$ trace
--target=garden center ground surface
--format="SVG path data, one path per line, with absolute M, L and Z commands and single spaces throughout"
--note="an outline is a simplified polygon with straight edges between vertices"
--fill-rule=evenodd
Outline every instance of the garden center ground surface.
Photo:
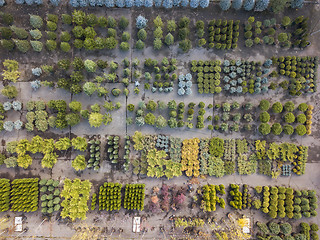
M 136 125 L 126 126 L 126 105 L 130 103 L 137 104 L 142 100 L 147 101 L 152 99 L 168 101 L 172 100 L 198 103 L 202 101 L 207 104 L 211 103 L 229 101 L 237 101 L 241 103 L 249 101 L 257 105 L 261 99 L 284 102 L 290 99 L 296 103 L 306 102 L 314 106 L 312 132 L 310 136 L 299 137 L 295 136 L 266 137 L 269 141 L 290 142 L 309 146 L 309 157 L 306 169 L 306 174 L 302 176 L 281 177 L 274 179 L 261 175 L 241 176 L 236 174 L 218 179 L 209 177 L 205 179 L 199 179 L 200 186 L 208 183 L 229 185 L 230 183 L 247 184 L 251 186 L 266 185 L 288 186 L 298 189 L 314 189 L 320 193 L 320 179 L 318 171 L 320 164 L 319 152 L 320 148 L 320 115 L 319 111 L 320 99 L 319 91 L 311 95 L 302 95 L 298 97 L 291 97 L 281 91 L 258 95 L 232 96 L 227 96 L 223 93 L 214 96 L 210 94 L 198 95 L 195 83 L 192 88 L 192 96 L 178 97 L 176 87 L 171 94 L 145 92 L 141 91 L 139 95 L 133 94 L 133 83 L 130 87 L 131 92 L 127 99 L 122 95 L 116 98 L 123 106 L 113 114 L 113 122 L 109 125 L 94 129 L 86 122 L 64 131 L 56 130 L 39 134 L 43 137 L 52 137 L 56 135 L 75 135 L 79 136 L 116 134 L 121 136 L 132 135 L 137 129 L 145 134 L 165 134 L 185 138 L 218 136 L 224 138 L 264 139 L 259 133 L 249 134 L 243 132 L 228 134 L 213 132 L 206 129 L 174 130 L 167 128 L 159 130 L 146 126 L 140 129 Z M 150 42 L 147 47 L 142 53 L 130 49 L 127 53 L 123 53 L 118 50 L 94 52 L 90 53 L 76 50 L 69 54 L 48 54 L 45 50 L 41 55 L 30 52 L 24 55 L 17 52 L 12 53 L 1 52 L 1 59 L 11 58 L 18 61 L 21 69 L 26 69 L 16 86 L 20 89 L 17 99 L 24 103 L 32 99 L 38 100 L 65 99 L 68 103 L 72 100 L 80 100 L 85 107 L 97 103 L 103 104 L 105 100 L 97 97 L 88 97 L 85 93 L 75 97 L 63 90 L 42 87 L 38 92 L 32 92 L 28 82 L 31 77 L 31 68 L 47 63 L 53 63 L 63 58 L 79 56 L 83 58 L 111 60 L 121 62 L 126 56 L 130 59 L 139 58 L 141 62 L 146 58 L 156 58 L 160 60 L 164 57 L 178 58 L 178 73 L 185 73 L 189 72 L 188 62 L 192 60 L 223 59 L 228 56 L 237 59 L 241 58 L 256 61 L 262 61 L 273 56 L 319 56 L 320 50 L 320 33 L 311 36 L 312 45 L 304 50 L 284 50 L 280 48 L 269 46 L 262 46 L 250 48 L 244 47 L 243 37 L 239 38 L 238 48 L 233 51 L 220 51 L 195 48 L 186 54 L 179 53 L 177 45 L 169 49 L 165 47 L 159 52 L 154 51 Z M 123 208 L 117 213 L 111 213 L 88 210 L 86 223 L 90 226 L 95 226 L 112 228 L 125 230 L 120 234 L 108 232 L 104 235 L 109 238 L 128 239 L 165 239 L 169 238 L 171 227 L 168 217 L 173 214 L 180 216 L 204 216 L 200 208 L 192 209 L 187 205 L 181 211 L 164 214 L 150 215 L 145 211 L 129 215 Z M 71 166 L 71 160 L 74 156 L 69 159 L 62 156 L 52 170 L 42 169 L 40 163 L 40 158 L 34 160 L 30 170 L 0 168 L 0 178 L 13 178 L 31 177 L 50 178 L 62 180 L 66 178 L 74 178 L 89 179 L 93 184 L 96 192 L 101 183 L 110 181 L 124 184 L 131 183 L 146 183 L 146 204 L 148 203 L 151 190 L 153 186 L 161 186 L 162 182 L 182 186 L 190 180 L 186 177 L 181 177 L 168 180 L 162 179 L 140 178 L 129 171 L 125 174 L 111 169 L 110 165 L 104 160 L 98 172 L 86 169 L 80 176 Z M 275 16 L 269 13 L 252 14 L 244 11 L 234 11 L 222 12 L 218 6 L 195 10 L 183 9 L 167 11 L 157 9 L 149 10 L 142 9 L 134 10 L 123 9 L 105 10 L 105 8 L 88 11 L 100 15 L 125 16 L 131 20 L 129 31 L 134 39 L 136 32 L 134 25 L 136 16 L 142 14 L 147 18 L 154 17 L 159 14 L 163 19 L 179 18 L 185 15 L 195 20 L 209 20 L 214 18 L 237 19 L 243 21 L 253 14 L 259 20 Z M 45 238 L 68 239 L 75 233 L 74 229 L 80 222 L 57 221 L 55 215 L 48 221 L 39 226 L 43 219 L 41 212 L 31 213 L 1 213 L 0 217 L 8 214 L 13 217 L 23 215 L 28 218 L 24 224 L 30 230 L 19 237 L 23 239 L 36 239 Z M 309 5 L 300 10 L 290 10 L 275 17 L 279 20 L 284 14 L 293 17 L 304 15 L 310 18 L 311 30 L 319 30 L 320 12 L 318 6 Z M 45 9 L 33 7 L 19 6 L 11 4 L 3 9 L 13 14 L 19 26 L 27 26 L 28 13 L 41 15 Z M 23 130 L 10 133 L 1 132 L 2 146 L 5 146 L 5 142 L 23 138 L 30 138 L 36 134 L 31 134 Z M 144 216 L 148 219 L 141 224 L 149 231 L 141 235 L 132 233 L 132 216 Z M 241 212 L 252 217 L 254 221 L 261 219 L 267 222 L 270 218 L 258 211 L 245 210 Z M 225 210 L 219 209 L 211 214 L 218 219 L 225 217 L 225 213 L 232 211 L 228 205 Z M 66 9 L 61 6 L 59 10 L 49 9 L 50 13 L 65 13 Z M 320 215 L 307 220 L 320 224 Z M 164 226 L 165 232 L 161 233 L 159 229 L 160 225 Z M 118 84 L 108 84 L 110 90 Z M 240 37 L 244 30 L 240 29 Z M 12 236 L 20 235 L 16 232 Z M 1 101 L 6 101 L 2 96 Z M 193 188 L 198 188 L 196 183 Z M 193 191 L 190 196 L 196 193 Z

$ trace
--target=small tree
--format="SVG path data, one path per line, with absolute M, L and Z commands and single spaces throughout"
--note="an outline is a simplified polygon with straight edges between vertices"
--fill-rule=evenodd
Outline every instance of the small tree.
M 153 46 L 154 44 L 154 49 L 156 50 L 160 50 L 162 46 L 162 40 L 159 38 L 155 38 L 154 41 Z
M 155 124 L 156 118 L 154 115 L 155 114 L 149 113 L 145 116 L 145 117 L 144 119 L 146 124 L 151 125 L 151 126 Z
M 283 131 L 280 123 L 274 123 L 271 128 L 272 133 L 276 135 L 280 135 L 282 132 Z
M 164 41 L 167 46 L 169 46 L 173 44 L 174 42 L 174 38 L 172 34 L 170 33 L 169 32 L 166 36 Z
M 36 15 L 31 15 L 30 13 L 30 23 L 32 27 L 37 29 L 42 27 L 43 23 L 43 21 L 41 17 Z
M 270 120 L 270 116 L 268 112 L 262 112 L 259 117 L 260 121 L 260 122 L 265 123 L 269 121 Z
M 291 24 L 291 20 L 290 17 L 286 16 L 284 18 L 283 16 L 282 22 L 282 26 L 286 28 L 287 27 Z
M 259 128 L 259 132 L 263 135 L 266 135 L 270 133 L 271 129 L 270 125 L 267 123 L 264 123 L 260 124 Z
M 148 20 L 144 17 L 141 15 L 139 15 L 136 19 L 136 27 L 139 29 L 145 28 L 147 24 Z
M 193 8 L 197 8 L 199 5 L 199 0 L 190 0 L 190 7 Z
M 270 0 L 270 5 L 269 5 L 271 9 L 274 13 L 279 13 L 283 11 L 287 4 L 289 0 Z
M 266 10 L 269 4 L 269 0 L 257 0 L 256 3 L 255 9 L 253 10 L 257 11 L 261 11 L 259 12 Z
M 207 8 L 209 5 L 209 0 L 200 0 L 199 4 L 201 8 Z
M 289 101 L 285 103 L 284 107 L 285 111 L 290 112 L 294 111 L 295 107 L 294 103 L 291 101 Z
M 250 11 L 253 10 L 255 4 L 255 0 L 244 0 L 243 7 L 246 11 Z
M 294 128 L 290 125 L 285 125 L 283 129 L 283 132 L 288 135 L 292 135 L 294 132 Z
M 295 117 L 293 113 L 289 112 L 290 113 L 287 113 L 284 117 L 286 123 L 293 123 L 295 121 Z
M 27 40 L 23 40 L 13 39 L 14 42 L 17 48 L 20 52 L 25 53 L 29 51 L 31 46 L 29 42 Z
M 84 65 L 86 70 L 88 71 L 86 72 L 96 72 L 97 68 L 97 64 L 93 61 L 88 59 L 84 61 Z
M 302 8 L 304 4 L 304 0 L 292 0 L 291 3 L 291 7 L 294 8 Z
M 236 10 L 240 10 L 242 6 L 243 2 L 243 0 L 233 0 L 232 3 L 232 7 Z
M 270 102 L 268 100 L 264 99 L 260 101 L 259 107 L 261 111 L 268 111 L 268 110 L 270 107 Z
M 283 107 L 281 103 L 279 102 L 277 102 L 272 105 L 272 109 L 274 113 L 281 113 L 283 111 Z
M 42 42 L 38 41 L 30 41 L 31 47 L 32 47 L 34 51 L 39 52 L 41 52 L 43 48 L 43 46 Z
M 220 2 L 220 6 L 223 11 L 227 11 L 231 6 L 231 0 L 221 0 Z
M 155 125 L 156 127 L 160 129 L 161 128 L 163 128 L 167 126 L 167 122 L 165 118 L 161 115 L 159 115 L 156 120 Z
M 295 128 L 295 132 L 300 136 L 301 136 L 305 135 L 307 131 L 305 125 L 299 125 Z
M 288 36 L 287 33 L 279 33 L 278 38 L 279 42 L 282 43 L 288 40 Z

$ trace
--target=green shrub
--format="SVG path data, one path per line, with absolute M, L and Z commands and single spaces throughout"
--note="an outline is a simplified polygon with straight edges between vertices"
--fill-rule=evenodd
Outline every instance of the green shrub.
M 72 32 L 75 38 L 81 38 L 84 34 L 84 30 L 82 26 L 75 26 L 72 30 Z
M 94 14 L 88 14 L 86 18 L 86 21 L 87 25 L 93 27 L 98 24 L 98 20 L 96 15 Z
M 146 114 L 146 115 L 144 119 L 146 124 L 151 125 L 151 126 L 155 124 L 156 118 L 154 115 L 155 114 L 150 113 Z
M 306 112 L 308 108 L 308 105 L 305 103 L 301 103 L 298 107 L 299 110 L 303 112 Z
M 2 21 L 7 25 L 12 25 L 12 24 L 14 20 L 13 15 L 9 13 L 2 12 L 1 15 L 2 13 Z
M 58 15 L 51 14 L 47 14 L 47 20 L 49 21 L 53 21 L 51 22 L 57 23 L 59 19 Z
M 162 46 L 162 40 L 159 38 L 155 38 L 153 44 L 155 50 L 160 50 Z
M 13 41 L 12 40 L 8 40 L 4 39 L 2 40 L 0 40 L 1 42 L 1 46 L 9 51 L 12 51 L 13 50 L 15 45 Z
M 290 223 L 285 223 L 287 222 L 280 224 L 280 228 L 281 232 L 285 235 L 290 235 L 292 231 L 292 227 Z
M 188 52 L 191 48 L 191 41 L 188 39 L 186 39 L 179 42 L 179 48 L 184 52 Z
M 283 132 L 288 135 L 292 135 L 294 132 L 294 128 L 290 125 L 285 125 L 283 128 Z
M 279 224 L 274 222 L 270 222 L 268 225 L 269 229 L 272 234 L 278 235 L 280 232 L 280 226 Z
M 27 31 L 25 29 L 16 27 L 17 26 L 12 26 L 10 27 L 13 32 L 14 32 L 18 39 L 27 39 L 29 35 Z
M 71 38 L 71 34 L 70 36 L 69 32 L 65 31 L 63 32 L 61 32 L 60 39 L 62 42 L 69 42 Z
M 56 48 L 57 47 L 57 43 L 53 40 L 47 40 L 46 42 L 46 46 L 48 51 L 54 51 Z
M 299 125 L 295 128 L 295 132 L 299 135 L 301 136 L 305 135 L 307 131 L 305 125 Z
M 57 34 L 55 32 L 47 31 L 46 32 L 48 41 L 49 40 L 56 40 L 57 38 Z
M 268 110 L 270 107 L 270 102 L 267 100 L 264 99 L 260 101 L 259 107 L 261 111 L 268 111 Z
M 119 28 L 123 30 L 129 25 L 129 21 L 126 17 L 122 16 L 119 21 Z
M 43 23 L 43 21 L 41 17 L 39 16 L 30 14 L 30 23 L 32 27 L 37 29 L 42 27 Z
M 26 40 L 22 40 L 14 39 L 13 40 L 17 48 L 20 52 L 25 53 L 29 51 L 31 46 L 30 47 L 30 43 Z
M 51 21 L 47 21 L 47 30 L 50 31 L 56 31 L 57 27 L 57 24 Z
M 117 21 L 111 16 L 110 15 L 107 19 L 108 23 L 108 27 L 111 28 L 115 28 L 117 25 Z
M 13 33 L 11 29 L 7 27 L 1 27 L 0 30 L 2 38 L 7 39 L 7 40 L 11 39 L 12 35 L 12 33 Z M 32 30 L 35 31 L 39 32 L 39 30 Z M 30 33 L 32 37 L 34 36 Z M 41 32 L 40 33 L 41 35 Z
M 174 38 L 172 34 L 170 33 L 169 32 L 166 36 L 164 41 L 167 46 L 169 46 L 173 44 L 174 42 Z
M 281 134 L 283 130 L 281 124 L 279 123 L 274 123 L 271 128 L 272 133 L 276 135 L 280 135 Z
M 293 123 L 295 121 L 295 117 L 293 113 L 289 112 L 290 113 L 285 114 L 284 118 L 286 123 Z
M 29 31 L 32 38 L 36 40 L 37 40 L 41 39 L 42 35 L 41 31 L 37 30 L 39 29 L 33 29 L 35 30 L 31 30 Z
M 136 43 L 135 47 L 137 47 L 135 48 L 140 50 L 144 48 L 145 46 L 144 42 L 143 41 L 139 39 Z
M 126 32 L 123 32 L 122 37 L 122 41 L 128 42 L 130 39 L 130 33 Z
M 252 47 L 253 45 L 253 40 L 251 39 L 247 39 L 245 42 L 246 47 Z
M 305 114 L 299 114 L 297 117 L 297 122 L 303 124 L 305 123 L 307 119 Z
M 145 29 L 140 29 L 138 32 L 137 36 L 139 37 L 137 38 L 143 41 L 146 40 L 147 36 L 147 33 Z
M 259 132 L 263 135 L 266 135 L 270 133 L 271 129 L 270 125 L 267 123 L 264 123 L 260 124 L 259 128 Z
M 97 68 L 97 64 L 93 61 L 88 59 L 84 61 L 84 65 L 87 72 L 96 72 Z
M 278 37 L 278 41 L 281 43 L 286 42 L 288 40 L 288 36 L 287 33 L 279 33 Z
M 32 47 L 34 51 L 39 52 L 41 52 L 43 48 L 43 46 L 42 42 L 38 41 L 30 41 L 31 47 Z
M 71 25 L 72 21 L 72 19 L 71 15 L 67 14 L 62 14 L 61 19 L 62 17 L 62 21 L 64 24 Z
M 91 38 L 93 39 L 97 34 L 94 29 L 93 27 L 86 27 L 84 30 L 84 36 L 87 38 Z
M 268 112 L 262 112 L 261 114 L 260 112 L 259 120 L 260 118 L 260 122 L 264 123 L 269 122 L 270 118 L 270 116 Z
M 60 47 L 60 49 L 64 52 L 69 52 L 71 48 L 69 43 L 65 42 L 61 42 Z
M 130 46 L 129 47 L 129 43 L 127 42 L 121 42 L 120 47 L 121 50 L 124 51 L 128 51 Z
M 281 103 L 279 102 L 277 102 L 272 105 L 272 109 L 274 113 L 281 113 L 283 111 L 283 107 Z
M 285 111 L 290 112 L 294 111 L 295 107 L 294 103 L 291 101 L 289 101 L 285 103 L 284 107 Z
M 291 20 L 290 17 L 286 16 L 284 18 L 283 16 L 282 22 L 282 26 L 286 27 L 290 25 L 291 24 Z

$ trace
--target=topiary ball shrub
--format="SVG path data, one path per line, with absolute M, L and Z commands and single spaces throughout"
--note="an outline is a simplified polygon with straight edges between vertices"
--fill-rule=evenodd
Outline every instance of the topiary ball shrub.
M 263 135 L 266 135 L 270 133 L 271 129 L 270 125 L 267 123 L 264 123 L 260 124 L 259 128 L 259 132 Z
M 303 125 L 299 125 L 295 128 L 295 132 L 300 136 L 301 136 L 305 135 L 307 131 L 305 126 Z
M 270 116 L 268 112 L 262 112 L 259 117 L 260 121 L 260 122 L 264 123 L 269 122 L 270 118 Z
M 305 114 L 299 114 L 297 117 L 297 122 L 303 124 L 305 123 L 307 119 Z
M 288 135 L 292 135 L 294 132 L 294 128 L 290 125 L 285 125 L 283 128 L 283 132 Z
M 292 227 L 290 223 L 285 222 L 285 223 L 280 224 L 280 229 L 281 233 L 283 233 L 285 235 L 290 235 L 292 231 Z
M 294 103 L 291 101 L 289 101 L 285 103 L 284 107 L 285 111 L 290 112 L 294 111 L 295 107 Z
M 280 135 L 281 134 L 283 130 L 281 124 L 279 123 L 274 123 L 271 128 L 272 133 L 276 135 Z
M 274 113 L 281 113 L 283 111 L 283 107 L 281 103 L 279 102 L 277 102 L 272 105 L 272 109 Z
M 268 110 L 270 107 L 270 102 L 267 100 L 263 99 L 262 101 L 261 99 L 259 106 L 260 110 L 264 111 L 268 111 Z
M 307 111 L 308 107 L 309 106 L 305 103 L 301 103 L 300 105 L 299 103 L 298 109 L 303 112 Z
M 289 112 L 290 113 L 287 113 L 284 117 L 286 123 L 293 123 L 295 121 L 295 117 L 293 113 Z
M 270 222 L 268 225 L 269 229 L 272 234 L 278 235 L 280 232 L 280 226 L 279 224 L 274 222 Z

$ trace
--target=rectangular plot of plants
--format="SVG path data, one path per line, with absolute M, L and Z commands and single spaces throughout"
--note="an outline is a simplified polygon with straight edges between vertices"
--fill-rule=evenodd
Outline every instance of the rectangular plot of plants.
M 306 93 L 312 93 L 317 91 L 317 83 L 316 85 L 317 77 L 317 70 L 319 58 L 310 56 L 299 57 L 293 56 L 288 56 L 284 57 L 283 56 L 279 57 L 273 57 L 272 59 L 273 65 L 277 67 L 276 71 L 272 72 L 271 76 L 278 76 L 278 75 L 287 77 L 289 80 L 282 81 L 279 85 L 284 89 L 289 91 L 289 94 L 295 96 L 299 96 Z
M 10 198 L 10 191 L 11 187 L 10 184 L 10 180 L 8 179 L 0 179 L 0 212 L 3 212 L 9 210 Z
M 32 212 L 37 210 L 38 208 L 38 202 L 39 190 L 38 183 L 39 179 L 37 178 L 27 178 L 23 179 L 16 179 L 12 181 L 11 186 L 12 186 L 10 198 L 11 211 L 26 212 Z
M 143 184 L 127 184 L 125 188 L 124 208 L 130 210 L 138 210 L 142 211 L 144 208 L 145 189 L 145 185 Z
M 224 20 L 220 19 L 216 20 L 214 19 L 209 22 L 209 39 L 208 37 L 209 48 L 221 49 L 223 50 L 227 49 L 228 50 L 237 48 L 237 44 L 239 35 L 239 26 L 240 22 L 239 20 L 233 21 L 235 20 Z
M 221 75 L 221 66 L 220 68 L 221 62 L 218 60 L 204 61 L 200 60 L 200 61 L 193 60 L 192 62 L 191 60 L 191 72 L 193 72 L 198 85 L 198 91 L 200 94 L 205 93 L 212 93 L 212 94 L 221 92 L 220 81 Z
M 104 183 L 101 187 L 100 185 L 99 194 L 99 211 L 104 210 L 111 211 L 115 210 L 119 211 L 121 207 L 121 199 L 122 201 L 121 195 L 121 191 L 122 185 L 118 183 L 112 183 L 108 182 L 110 183 Z
M 277 22 L 275 18 L 267 19 L 263 21 L 256 21 L 255 17 L 252 16 L 248 18 L 245 24 L 245 31 L 244 35 L 246 39 L 245 44 L 246 47 L 251 47 L 254 45 L 266 44 L 271 45 L 280 45 L 280 47 L 287 48 L 293 47 L 304 48 L 311 44 L 308 39 L 309 35 L 308 28 L 308 17 L 300 16 L 294 19 L 290 19 L 288 16 L 284 16 L 281 21 L 281 24 Z

